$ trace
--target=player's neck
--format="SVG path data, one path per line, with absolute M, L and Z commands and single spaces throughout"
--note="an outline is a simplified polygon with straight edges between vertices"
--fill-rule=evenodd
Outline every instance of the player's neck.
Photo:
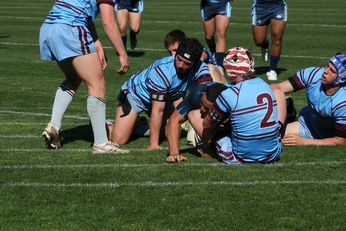
M 340 88 L 340 86 L 338 85 L 334 86 L 336 85 L 323 85 L 323 90 L 326 95 L 330 96 L 335 94 Z

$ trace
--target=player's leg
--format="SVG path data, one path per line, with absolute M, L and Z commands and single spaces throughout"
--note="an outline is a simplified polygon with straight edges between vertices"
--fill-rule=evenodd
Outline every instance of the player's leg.
M 214 53 L 216 49 L 215 37 L 214 36 L 216 30 L 215 23 L 215 18 L 211 18 L 210 20 L 206 21 L 203 22 L 204 33 L 205 35 L 205 40 L 211 52 Z
M 60 68 L 64 73 L 65 77 L 65 81 L 61 83 L 59 87 L 56 92 L 52 109 L 51 119 L 50 123 L 48 123 L 43 132 L 42 135 L 45 139 L 48 146 L 55 149 L 59 149 L 61 146 L 61 138 L 59 133 L 61 129 L 62 121 L 63 116 L 74 97 L 77 90 L 80 85 L 81 81 L 77 74 L 72 67 L 72 60 L 68 59 L 61 63 L 57 62 Z M 63 67 L 66 66 L 66 68 Z
M 297 121 L 287 124 L 285 135 L 290 134 L 299 134 L 300 129 L 300 125 L 299 121 Z
M 255 25 L 253 25 L 252 28 L 253 37 L 255 45 L 264 49 L 268 49 L 269 43 L 267 39 L 267 37 L 268 25 L 259 26 Z
M 229 24 L 229 18 L 228 16 L 220 15 L 216 15 L 215 18 L 216 34 L 215 32 L 216 38 L 216 47 L 215 58 L 218 65 L 219 66 L 223 66 L 223 60 L 225 55 L 225 51 L 227 46 L 227 42 L 226 37 Z
M 141 16 L 141 14 L 136 12 L 131 12 L 129 13 L 130 27 L 130 41 L 131 49 L 134 49 L 137 45 L 137 37 L 136 37 L 140 30 Z
M 124 102 L 120 102 L 116 109 L 115 114 L 115 118 L 113 130 L 111 138 L 111 141 L 118 144 L 123 144 L 127 143 L 134 129 L 135 124 L 138 116 L 137 112 L 133 110 L 130 104 L 126 99 Z
M 88 97 L 87 98 L 87 109 L 88 113 L 91 123 L 94 137 L 93 153 L 112 153 L 121 152 L 117 147 L 110 144 L 108 140 L 105 123 L 106 119 L 106 105 L 105 96 L 106 82 L 103 75 L 102 66 L 96 52 L 94 52 L 87 55 L 80 56 L 73 59 L 72 63 L 73 67 L 78 75 L 85 84 L 87 88 Z
M 123 42 L 126 49 L 127 37 L 127 26 L 129 18 L 129 11 L 126 9 L 118 9 L 116 12 L 116 17 L 119 27 L 120 32 L 122 39 Z
M 271 19 L 270 26 L 271 24 L 271 47 L 270 66 L 270 70 L 273 70 L 277 72 L 277 65 L 279 61 L 281 53 L 282 41 L 286 25 L 286 22 L 281 20 Z

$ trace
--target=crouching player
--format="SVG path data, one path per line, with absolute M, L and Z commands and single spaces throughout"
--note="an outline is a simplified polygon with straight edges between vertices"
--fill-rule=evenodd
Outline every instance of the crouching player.
M 204 107 L 200 107 L 207 102 L 215 102 L 216 98 L 223 90 L 227 89 L 226 85 L 222 83 L 210 82 L 209 83 L 201 84 L 194 88 L 194 90 L 189 93 L 180 104 L 179 104 L 170 117 L 166 129 L 166 135 L 168 143 L 169 149 L 169 154 L 166 159 L 166 161 L 172 163 L 177 162 L 181 162 L 187 160 L 186 156 L 181 155 L 179 145 L 181 125 L 186 121 L 189 121 L 192 126 L 193 136 L 192 138 L 194 142 L 193 146 L 197 146 L 201 139 L 203 128 L 202 124 L 203 122 L 203 115 L 205 115 Z
M 119 144 L 123 144 L 127 143 L 134 129 L 138 115 L 142 112 L 150 114 L 149 128 L 150 128 L 149 144 L 148 149 L 153 150 L 161 149 L 159 144 L 160 138 L 160 134 L 164 131 L 166 120 L 173 108 L 181 102 L 186 89 L 195 87 L 199 85 L 212 80 L 207 67 L 205 63 L 201 62 L 200 59 L 203 47 L 197 39 L 189 38 L 185 38 L 179 45 L 176 55 L 163 58 L 155 61 L 150 67 L 131 76 L 129 80 L 123 84 L 121 91 L 118 97 L 119 104 L 116 109 L 114 126 L 111 138 L 111 141 Z
M 228 51 L 224 60 L 224 68 L 230 80 L 234 85 L 223 91 L 217 98 L 215 104 L 209 104 L 210 109 L 203 121 L 204 128 L 202 138 L 205 144 L 209 143 L 214 146 L 217 158 L 224 163 L 229 164 L 256 163 L 269 163 L 278 160 L 282 150 L 282 146 L 280 136 L 280 125 L 276 100 L 273 92 L 267 83 L 260 78 L 254 75 L 254 60 L 250 52 L 246 49 L 240 47 L 236 47 L 229 50 Z M 228 135 L 212 139 L 208 138 L 211 128 L 216 124 L 224 123 L 229 120 L 230 124 Z

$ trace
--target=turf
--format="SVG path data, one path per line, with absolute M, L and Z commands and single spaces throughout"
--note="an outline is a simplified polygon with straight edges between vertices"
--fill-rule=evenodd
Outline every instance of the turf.
M 124 146 L 132 151 L 126 155 L 91 155 L 90 148 L 93 139 L 86 111 L 86 91 L 84 85 L 80 88 L 63 121 L 64 148 L 58 151 L 47 150 L 40 134 L 45 124 L 49 121 L 54 94 L 63 78 L 55 63 L 39 60 L 38 34 L 40 26 L 54 1 L 37 1 L 12 0 L 0 3 L 0 152 L 0 230 L 344 230 L 346 207 L 346 182 L 345 177 L 346 147 L 285 147 L 279 162 L 269 165 L 224 166 L 215 160 L 198 158 L 192 149 L 186 148 L 185 139 L 181 140 L 183 152 L 188 158 L 188 162 L 174 165 L 165 163 L 167 149 L 160 151 L 147 151 L 148 138 L 137 139 Z M 288 5 L 288 23 L 284 37 L 280 69 L 279 81 L 287 78 L 301 68 L 313 66 L 324 66 L 330 57 L 338 51 L 345 51 L 346 17 L 344 13 L 346 2 L 334 0 L 326 2 L 322 0 L 312 1 L 289 0 Z M 141 31 L 138 37 L 138 49 L 129 52 L 131 66 L 129 72 L 123 76 L 116 74 L 118 61 L 101 28 L 100 19 L 96 21 L 99 34 L 104 44 L 109 62 L 105 73 L 107 80 L 107 117 L 112 118 L 119 88 L 132 74 L 146 67 L 156 59 L 168 54 L 163 48 L 163 38 L 168 31 L 178 28 L 204 42 L 202 25 L 199 14 L 199 0 L 162 1 L 152 0 L 145 2 Z M 227 37 L 229 47 L 241 46 L 250 48 L 255 55 L 257 72 L 263 79 L 267 64 L 260 59 L 260 49 L 254 46 L 251 30 L 250 10 L 252 1 L 244 0 L 234 2 L 231 21 Z M 306 104 L 305 91 L 291 94 L 298 110 Z M 161 146 L 167 147 L 165 140 Z

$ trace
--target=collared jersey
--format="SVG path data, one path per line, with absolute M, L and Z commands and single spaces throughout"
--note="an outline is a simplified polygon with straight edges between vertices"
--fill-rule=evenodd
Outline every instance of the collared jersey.
M 274 95 L 268 84 L 264 82 L 260 77 L 255 78 L 243 81 L 223 91 L 217 99 L 210 113 L 213 120 L 219 123 L 228 119 L 230 122 L 230 135 L 233 151 L 243 162 L 269 162 L 278 158 L 281 152 L 281 146 L 279 129 L 277 103 Z
M 44 22 L 45 23 L 59 23 L 66 24 L 72 26 L 87 26 L 89 21 L 94 21 L 95 17 L 99 14 L 99 4 L 104 3 L 111 4 L 114 8 L 114 0 L 60 0 L 56 0 L 52 8 Z
M 135 99 L 143 103 L 147 109 L 151 108 L 151 100 L 166 101 L 173 101 L 179 99 L 187 89 L 204 82 L 211 81 L 210 73 L 206 64 L 201 61 L 184 76 L 179 76 L 176 71 L 175 64 L 175 56 L 170 56 L 157 60 L 148 68 L 131 76 L 131 78 L 123 85 L 123 89 L 127 90 Z
M 310 131 L 314 138 L 323 138 L 337 136 L 346 137 L 346 86 L 342 86 L 334 95 L 329 96 L 324 93 L 321 79 L 325 68 L 317 67 L 310 67 L 299 71 L 292 77 L 289 80 L 295 91 L 306 88 L 308 106 L 310 113 L 306 113 L 307 119 L 305 119 Z

